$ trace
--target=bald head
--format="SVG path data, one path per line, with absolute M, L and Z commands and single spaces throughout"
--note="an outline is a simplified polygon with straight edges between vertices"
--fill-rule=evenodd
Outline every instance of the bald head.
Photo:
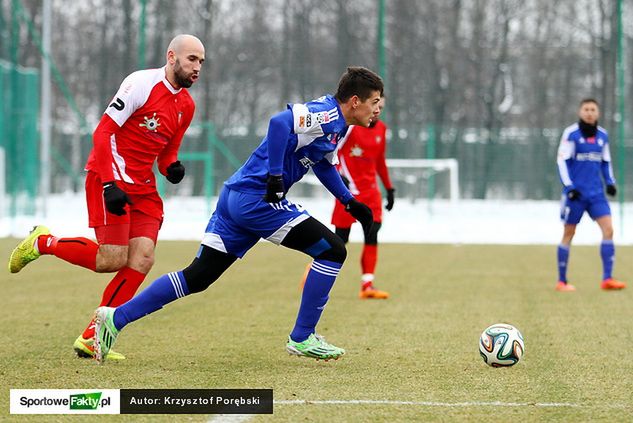
M 198 38 L 192 35 L 184 34 L 179 34 L 172 39 L 168 47 L 166 55 L 166 76 L 170 83 L 176 88 L 188 88 L 198 79 L 200 70 L 205 58 L 205 51 L 204 46 Z
M 181 53 L 184 49 L 196 49 L 200 50 L 204 53 L 204 47 L 201 41 L 196 37 L 192 35 L 186 34 L 179 34 L 172 39 L 169 45 L 167 51 L 168 55 L 170 51 L 177 54 Z

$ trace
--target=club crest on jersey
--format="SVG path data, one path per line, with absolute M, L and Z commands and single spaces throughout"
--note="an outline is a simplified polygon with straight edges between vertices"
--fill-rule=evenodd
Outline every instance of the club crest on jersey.
M 299 160 L 299 161 L 304 167 L 309 169 L 310 167 L 314 165 L 314 162 L 307 157 L 304 157 Z
M 363 149 L 358 146 L 359 145 L 354 145 L 350 150 L 350 156 L 353 157 L 362 157 L 363 153 Z
M 320 124 L 322 124 L 329 123 L 331 119 L 329 113 L 326 111 L 322 112 L 316 113 L 314 115 L 317 123 Z
M 157 128 L 161 125 L 160 124 L 159 122 L 160 118 L 156 117 L 156 111 L 151 118 L 149 118 L 145 116 L 144 119 L 144 123 L 139 124 L 139 126 L 144 127 L 148 130 L 153 132 L 157 132 Z

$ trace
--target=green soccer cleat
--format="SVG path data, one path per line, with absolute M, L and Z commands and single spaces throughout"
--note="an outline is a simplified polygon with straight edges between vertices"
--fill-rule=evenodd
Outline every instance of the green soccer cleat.
M 107 357 L 108 358 L 111 348 L 114 344 L 119 333 L 119 330 L 115 327 L 113 319 L 115 308 L 109 307 L 100 307 L 96 309 L 94 318 L 95 324 L 94 349 L 96 362 L 103 363 Z
M 25 239 L 19 243 L 17 247 L 12 252 L 8 264 L 8 268 L 11 273 L 16 273 L 23 269 L 27 264 L 36 259 L 41 255 L 35 246 L 37 239 L 40 235 L 48 235 L 50 232 L 48 228 L 39 224 L 33 228 Z
M 94 338 L 84 339 L 81 334 L 75 341 L 73 345 L 73 348 L 79 358 L 95 358 L 94 345 Z M 109 360 L 124 360 L 126 356 L 113 350 L 110 350 L 106 357 Z
M 286 348 L 287 352 L 292 355 L 303 356 L 311 358 L 327 360 L 333 359 L 335 360 L 346 353 L 344 349 L 335 346 L 327 343 L 323 337 L 313 332 L 304 342 L 295 342 L 289 336 Z

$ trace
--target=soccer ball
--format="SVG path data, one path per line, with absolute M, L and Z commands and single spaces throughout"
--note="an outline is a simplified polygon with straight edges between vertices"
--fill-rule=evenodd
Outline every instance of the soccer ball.
M 490 326 L 483 331 L 480 337 L 479 346 L 480 354 L 485 363 L 493 367 L 510 367 L 517 363 L 521 358 L 524 352 L 524 344 L 523 337 L 519 330 L 510 324 L 499 323 Z

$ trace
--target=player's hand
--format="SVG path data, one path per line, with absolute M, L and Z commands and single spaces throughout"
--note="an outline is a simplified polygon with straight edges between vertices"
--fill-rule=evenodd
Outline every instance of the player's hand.
M 341 178 L 346 188 L 349 190 L 350 184 L 350 183 L 349 179 L 345 176 L 341 174 Z
M 370 233 L 373 223 L 373 214 L 370 208 L 366 205 L 353 198 L 345 205 L 345 210 L 351 214 L 355 219 L 361 223 L 363 230 L 366 235 Z
M 109 212 L 118 216 L 121 216 L 127 214 L 124 208 L 126 204 L 133 204 L 125 192 L 117 186 L 115 182 L 111 182 L 107 182 L 102 185 L 104 189 L 103 194 L 105 202 L 106 207 Z
M 387 211 L 391 211 L 393 207 L 395 198 L 395 188 L 392 188 L 387 190 L 387 203 L 385 207 Z
M 572 201 L 579 199 L 581 197 L 581 193 L 577 190 L 576 189 L 572 189 L 567 192 L 567 198 Z
M 617 189 L 615 185 L 607 185 L 606 187 L 606 191 L 608 195 L 613 196 L 615 196 L 617 193 Z
M 285 192 L 283 180 L 283 175 L 271 175 L 269 174 L 267 179 L 266 188 L 266 193 L 264 196 L 264 201 L 271 203 L 277 203 L 281 201 L 285 196 Z
M 168 166 L 166 170 L 167 172 L 166 178 L 169 182 L 173 184 L 177 184 L 182 181 L 185 175 L 185 168 L 180 161 L 175 161 Z

